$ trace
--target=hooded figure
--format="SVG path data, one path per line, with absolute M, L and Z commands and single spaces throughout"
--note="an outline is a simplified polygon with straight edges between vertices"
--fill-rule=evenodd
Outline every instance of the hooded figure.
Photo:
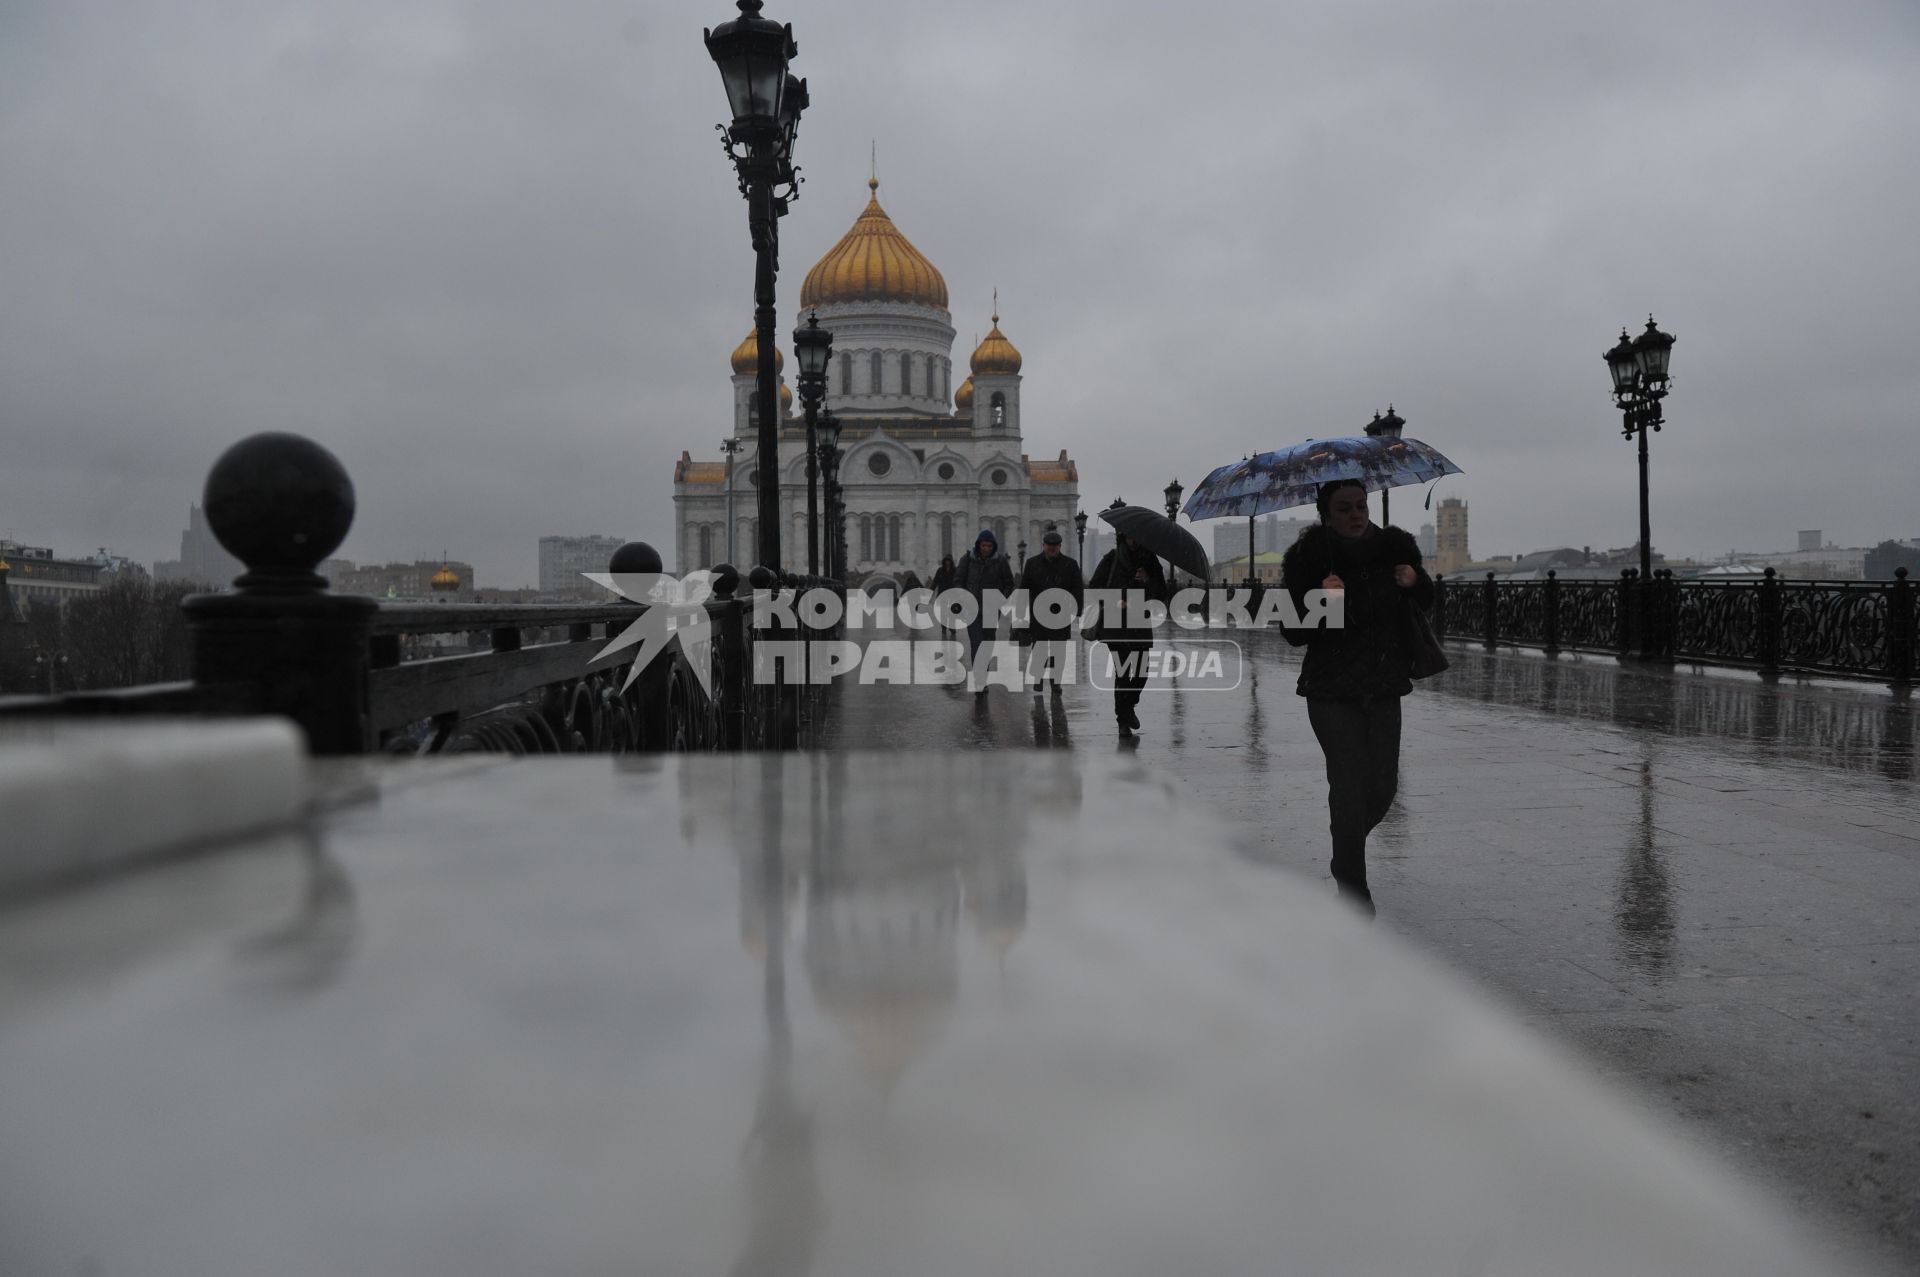
M 997 628 L 997 617 L 988 617 L 986 594 L 987 590 L 996 590 L 1005 596 L 1011 596 L 1014 590 L 1012 570 L 1006 558 L 1000 554 L 996 535 L 991 529 L 983 528 L 976 538 L 973 549 L 956 567 L 953 585 L 972 595 L 978 607 L 975 619 L 968 627 L 970 661 L 976 661 L 979 649 L 993 628 Z M 977 694 L 984 697 L 986 688 L 976 687 Z

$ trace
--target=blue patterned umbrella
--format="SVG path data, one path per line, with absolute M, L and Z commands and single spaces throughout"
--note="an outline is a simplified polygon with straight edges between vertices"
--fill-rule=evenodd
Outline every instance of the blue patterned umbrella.
M 1284 449 L 1262 453 L 1215 469 L 1197 486 L 1182 509 L 1193 520 L 1235 516 L 1250 516 L 1313 504 L 1320 484 L 1337 479 L 1355 479 L 1370 492 L 1419 484 L 1463 471 L 1440 453 L 1417 439 L 1351 436 L 1306 441 Z

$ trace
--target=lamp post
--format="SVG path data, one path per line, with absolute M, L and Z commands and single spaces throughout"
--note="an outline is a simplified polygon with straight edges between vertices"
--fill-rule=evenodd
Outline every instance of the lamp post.
M 806 425 L 807 531 L 807 558 L 809 575 L 818 575 L 820 570 L 819 541 L 819 521 L 817 488 L 818 460 L 816 455 L 818 409 L 826 387 L 826 371 L 829 365 L 833 340 L 831 331 L 820 326 L 815 312 L 810 313 L 806 323 L 795 328 L 793 339 L 799 374 L 799 392 L 803 401 Z
M 799 176 L 791 161 L 798 120 L 809 102 L 806 82 L 789 75 L 788 66 L 797 51 L 790 26 L 761 17 L 762 0 L 736 0 L 741 16 L 704 32 L 705 46 L 720 71 L 732 114 L 732 125 L 722 125 L 723 147 L 736 170 L 739 188 L 749 207 L 749 228 L 756 257 L 755 326 L 758 350 L 758 470 L 765 480 L 758 488 L 759 560 L 777 572 L 781 567 L 778 444 L 778 401 L 774 358 L 775 284 L 778 268 L 778 221 L 798 194 Z
M 1076 530 L 1077 559 L 1084 565 L 1084 541 L 1088 517 L 1084 510 L 1076 513 L 1073 519 Z
M 1630 441 L 1638 434 L 1640 543 L 1640 581 L 1652 581 L 1648 482 L 1649 464 L 1647 432 L 1661 430 L 1663 419 L 1661 404 L 1669 390 L 1670 351 L 1677 338 L 1658 330 L 1651 314 L 1644 333 L 1631 338 L 1623 327 L 1620 341 L 1603 355 L 1611 373 L 1615 402 L 1622 412 L 1623 436 Z
M 1400 418 L 1390 403 L 1385 417 L 1376 412 L 1372 421 L 1365 427 L 1364 432 L 1368 437 L 1396 439 L 1401 438 L 1406 422 Z M 1382 527 L 1390 523 L 1390 490 L 1382 489 Z
M 735 533 L 734 490 L 735 458 L 745 445 L 738 439 L 730 436 L 722 440 L 720 448 L 726 458 L 726 505 L 727 519 L 726 542 L 726 561 L 733 566 L 735 551 L 734 543 Z
M 827 535 L 826 554 L 827 575 L 842 580 L 845 575 L 841 485 L 838 480 L 840 423 L 836 415 L 829 409 L 820 413 L 816 429 L 815 458 L 824 477 L 825 510 Z

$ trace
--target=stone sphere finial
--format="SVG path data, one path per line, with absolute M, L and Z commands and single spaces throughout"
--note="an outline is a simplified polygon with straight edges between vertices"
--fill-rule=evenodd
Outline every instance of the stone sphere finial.
M 615 550 L 609 561 L 608 571 L 613 574 L 639 573 L 659 574 L 664 571 L 663 561 L 660 555 L 649 543 L 633 541 L 624 544 Z
M 734 566 L 728 563 L 721 563 L 711 569 L 710 586 L 714 597 L 722 599 L 731 598 L 739 588 L 740 574 Z
M 779 581 L 779 574 L 765 565 L 755 565 L 748 574 L 748 582 L 754 590 L 770 590 L 776 587 Z
M 244 564 L 247 570 L 233 582 L 242 591 L 299 593 L 323 590 L 327 581 L 312 570 L 340 546 L 352 524 L 356 506 L 353 483 L 337 456 L 309 438 L 291 433 L 267 432 L 244 438 L 224 452 L 208 473 L 201 501 L 206 519 L 218 542 Z

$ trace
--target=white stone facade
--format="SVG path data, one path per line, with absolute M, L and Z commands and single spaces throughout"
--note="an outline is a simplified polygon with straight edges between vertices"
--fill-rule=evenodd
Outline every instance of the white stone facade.
M 856 581 L 879 574 L 930 580 L 943 555 L 964 556 L 981 527 L 992 527 L 1009 556 L 1023 543 L 1035 555 L 1047 526 L 1057 526 L 1074 553 L 1073 516 L 1079 508 L 1076 467 L 1063 451 L 1039 461 L 1027 457 L 1020 413 L 1020 373 L 1005 370 L 1003 358 L 974 375 L 970 411 L 956 413 L 954 395 L 969 373 L 954 367 L 952 318 L 944 306 L 860 297 L 821 302 L 812 312 L 835 335 L 824 402 L 842 421 L 840 480 L 844 490 L 849 576 Z M 752 414 L 757 382 L 748 370 L 733 375 L 732 435 L 743 445 L 734 460 L 698 461 L 684 452 L 673 476 L 677 533 L 672 560 L 682 572 L 730 561 L 742 569 L 757 559 L 757 427 Z M 782 569 L 804 572 L 807 566 L 805 423 L 797 402 L 783 415 L 779 444 Z M 822 484 L 821 565 L 828 556 Z M 732 549 L 727 537 L 731 485 Z

